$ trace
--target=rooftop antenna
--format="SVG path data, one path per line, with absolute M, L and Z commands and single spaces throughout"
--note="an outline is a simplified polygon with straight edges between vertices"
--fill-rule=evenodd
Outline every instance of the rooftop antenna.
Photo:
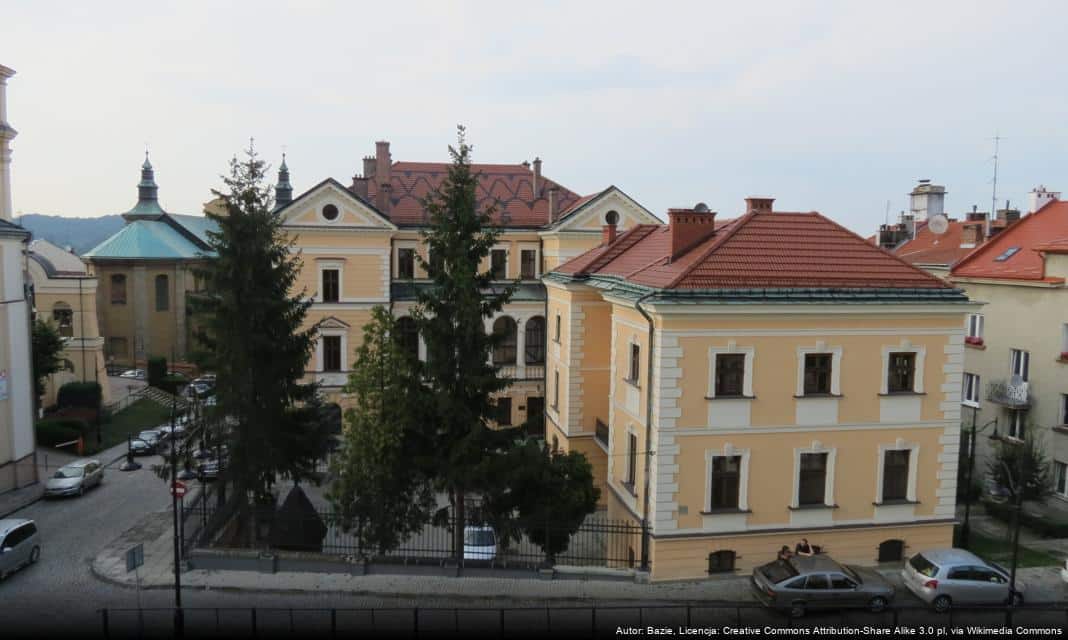
M 989 236 L 989 231 L 990 219 L 996 216 L 997 210 L 996 201 L 997 203 L 997 181 L 999 161 L 999 152 L 1000 140 L 1004 139 L 996 131 L 993 139 L 995 143 L 995 152 L 993 158 L 994 164 L 992 186 L 992 204 L 990 214 L 987 218 L 986 225 L 986 235 Z
M 886 202 L 884 217 L 884 224 L 889 225 L 889 210 L 892 202 L 888 199 Z

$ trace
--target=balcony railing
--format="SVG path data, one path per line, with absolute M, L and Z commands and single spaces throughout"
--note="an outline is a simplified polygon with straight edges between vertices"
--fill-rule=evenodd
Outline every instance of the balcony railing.
M 609 447 L 609 427 L 598 419 L 595 425 L 595 439 L 605 447 Z
M 1027 408 L 1033 403 L 1029 390 L 1029 383 L 1015 377 L 1011 379 L 992 382 L 987 386 L 987 399 L 992 402 L 1012 408 Z
M 544 380 L 545 370 L 544 365 L 527 365 L 523 366 L 511 365 L 507 365 L 499 366 L 499 376 L 515 380 Z

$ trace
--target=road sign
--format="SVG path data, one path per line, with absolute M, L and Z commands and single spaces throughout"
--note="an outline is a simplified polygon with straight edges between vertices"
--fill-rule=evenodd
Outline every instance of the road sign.
M 133 571 L 144 564 L 143 544 L 138 544 L 127 551 L 125 555 L 126 559 L 126 566 L 127 572 Z
M 172 486 L 172 493 L 176 498 L 182 498 L 185 494 L 187 490 L 186 486 L 183 482 L 179 481 L 175 481 Z

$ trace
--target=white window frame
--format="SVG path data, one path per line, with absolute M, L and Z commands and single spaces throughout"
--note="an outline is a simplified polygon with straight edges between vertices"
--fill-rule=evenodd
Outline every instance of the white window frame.
M 624 473 L 622 478 L 620 484 L 626 487 L 629 483 L 632 492 L 636 495 L 637 491 L 639 456 L 638 446 L 640 446 L 640 440 L 637 430 L 633 424 L 628 424 L 626 430 L 626 443 L 625 450 L 626 454 L 624 468 Z M 632 453 L 634 462 L 633 475 L 633 484 L 628 481 L 631 474 L 630 462 L 632 458 Z M 632 437 L 635 447 L 632 452 L 631 448 Z
M 344 269 L 345 261 L 342 259 L 321 259 L 317 261 L 317 284 L 315 301 L 319 303 L 324 303 L 323 292 L 323 272 L 327 270 L 334 270 L 338 271 L 338 303 L 345 301 L 344 290 Z
M 825 476 L 824 505 L 830 507 L 835 506 L 834 488 L 836 452 L 836 448 L 828 448 L 818 441 L 813 441 L 809 447 L 794 448 L 794 466 L 792 500 L 790 504 L 793 509 L 800 508 L 799 499 L 801 463 L 801 455 L 806 454 L 827 454 L 827 468 Z M 811 504 L 805 506 L 811 508 Z
M 491 273 L 493 268 L 492 256 L 494 251 L 503 251 L 505 255 L 505 267 L 503 280 L 509 280 L 511 271 L 511 257 L 510 244 L 506 243 L 498 243 L 493 246 L 488 257 L 489 259 L 489 266 Z
M 1068 394 L 1063 394 L 1062 392 L 1061 396 L 1060 411 L 1059 420 L 1059 424 L 1064 425 L 1068 424 Z
M 1068 323 L 1062 323 L 1062 343 L 1061 352 L 1063 353 L 1068 352 Z
M 1016 441 L 1022 441 L 1026 438 L 1027 420 L 1028 411 L 1020 409 L 1010 409 L 1006 429 L 1006 437 Z
M 627 373 L 625 377 L 626 381 L 636 386 L 640 386 L 642 347 L 636 336 L 632 336 L 628 343 L 628 348 L 626 354 Z M 638 356 L 636 360 L 637 364 L 637 371 L 632 371 L 635 360 L 633 356 L 635 346 L 638 350 Z
M 917 503 L 916 492 L 920 445 L 916 443 L 907 443 L 900 438 L 892 445 L 880 444 L 878 448 L 877 471 L 875 494 L 875 503 L 880 506 L 885 504 L 882 496 L 884 475 L 885 455 L 887 451 L 907 450 L 911 451 L 909 459 L 908 481 L 906 495 L 907 503 Z
M 1010 376 L 1020 375 L 1024 382 L 1029 382 L 1029 365 L 1030 355 L 1029 351 L 1022 349 L 1010 348 Z
M 914 345 L 907 339 L 903 339 L 899 345 L 882 345 L 882 361 L 880 395 L 888 395 L 889 361 L 891 353 L 911 353 L 915 355 L 914 360 L 913 393 L 920 394 L 924 393 L 924 376 L 926 349 L 923 345 Z
M 969 337 L 983 338 L 985 319 L 983 314 L 968 314 L 967 331 L 966 335 Z
M 750 398 L 754 397 L 753 388 L 753 370 L 755 355 L 755 347 L 738 347 L 733 341 L 724 347 L 709 347 L 709 382 L 707 398 L 715 398 L 717 362 L 718 354 L 741 354 L 745 356 L 744 361 L 743 397 Z
M 841 366 L 843 350 L 841 346 L 831 346 L 820 340 L 814 347 L 797 347 L 797 364 L 796 397 L 804 397 L 805 356 L 809 354 L 823 354 L 828 353 L 832 355 L 832 367 L 830 392 L 832 396 L 841 396 L 841 390 L 840 382 L 841 376 Z
M 554 334 L 553 341 L 560 345 L 562 339 L 562 322 L 561 315 L 559 311 L 555 312 L 554 330 Z
M 348 367 L 349 365 L 346 360 L 348 352 L 348 330 L 341 328 L 326 328 L 319 331 L 320 336 L 316 343 L 316 372 L 322 374 L 343 374 L 349 371 Z M 341 337 L 341 367 L 339 371 L 325 371 L 324 368 L 325 363 L 323 338 L 329 336 Z
M 962 382 L 962 397 L 961 404 L 969 407 L 980 408 L 980 397 L 981 377 L 977 374 L 964 372 Z
M 739 473 L 738 509 L 743 512 L 749 511 L 748 496 L 748 482 L 751 451 L 747 449 L 737 449 L 730 443 L 725 443 L 722 449 L 705 451 L 705 460 L 706 466 L 705 470 L 704 499 L 704 512 L 708 514 L 712 509 L 711 503 L 712 493 L 711 481 L 714 457 L 741 457 Z
M 553 402 L 550 408 L 558 414 L 559 412 L 560 381 L 559 368 L 554 368 L 554 379 Z
M 1053 496 L 1063 499 L 1068 499 L 1068 463 L 1063 462 L 1055 459 L 1053 462 L 1053 469 L 1054 473 L 1053 482 Z M 1064 483 L 1065 487 L 1063 491 L 1058 491 L 1057 485 L 1058 483 L 1058 472 L 1060 468 L 1064 470 L 1060 473 L 1064 475 Z
M 524 251 L 534 251 L 534 279 L 540 278 L 541 274 L 541 264 L 539 246 L 537 243 L 519 243 L 518 247 L 519 253 L 519 270 L 518 277 L 522 278 L 522 255 Z

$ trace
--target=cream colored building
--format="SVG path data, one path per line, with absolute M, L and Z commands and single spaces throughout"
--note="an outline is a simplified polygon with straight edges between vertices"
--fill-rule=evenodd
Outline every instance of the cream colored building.
M 949 281 L 965 290 L 970 298 L 984 305 L 967 320 L 963 399 L 965 424 L 981 426 L 997 419 L 996 435 L 1012 442 L 1033 434 L 1043 445 L 1054 467 L 1052 506 L 1063 512 L 1068 510 L 1068 311 L 1068 202 L 1059 201 L 1059 194 L 1040 189 L 1032 193 L 1033 211 L 998 233 L 983 246 L 955 265 Z M 977 440 L 976 478 L 985 476 L 986 460 L 991 450 L 989 436 L 996 434 L 992 425 Z
M 293 199 L 288 167 L 283 160 L 276 189 L 276 205 L 301 254 L 303 266 L 296 288 L 314 298 L 307 324 L 320 323 L 320 339 L 307 370 L 338 401 L 374 305 L 386 306 L 399 319 L 409 348 L 425 358 L 425 348 L 409 315 L 420 290 L 429 284 L 414 255 L 427 256 L 420 233 L 428 224 L 421 200 L 445 178 L 449 163 L 392 161 L 388 142 L 378 142 L 374 156 L 363 159 L 363 172 L 348 186 L 328 178 Z M 498 270 L 500 283 L 519 282 L 511 302 L 495 317 L 487 320 L 487 330 L 502 332 L 505 342 L 492 357 L 513 383 L 500 404 L 499 424 L 519 425 L 531 418 L 539 425 L 545 395 L 546 295 L 540 280 L 542 273 L 600 243 L 604 221 L 611 220 L 623 228 L 660 221 L 615 186 L 584 197 L 541 175 L 541 159 L 529 163 L 509 165 L 477 164 L 471 168 L 479 175 L 479 207 L 495 206 L 493 222 L 503 230 L 483 268 Z
M 954 517 L 965 315 L 977 307 L 944 282 L 893 257 L 818 214 L 773 212 L 771 198 L 750 198 L 744 215 L 722 223 L 704 206 L 669 212 L 669 226 L 638 225 L 621 234 L 605 229 L 606 243 L 548 273 L 547 438 L 589 456 L 603 481 L 610 516 L 646 526 L 646 544 L 636 535 L 631 548 L 635 566 L 646 560 L 653 580 L 695 578 L 718 572 L 743 572 L 774 559 L 776 550 L 804 537 L 830 551 L 838 561 L 866 564 L 895 559 L 924 548 L 951 546 Z
M 6 106 L 6 81 L 15 74 L 12 70 L 0 64 L 0 493 L 37 482 L 35 455 L 33 384 L 31 350 L 29 282 L 26 273 L 26 249 L 31 235 L 25 229 L 12 223 L 11 181 L 10 176 L 11 153 L 10 144 L 17 132 L 8 124 Z
M 35 318 L 52 324 L 64 339 L 63 362 L 62 370 L 50 376 L 45 385 L 45 395 L 40 399 L 41 407 L 49 407 L 55 403 L 58 390 L 64 383 L 76 381 L 92 381 L 101 383 L 104 404 L 111 400 L 104 355 L 104 341 L 99 332 L 97 320 L 97 279 L 89 275 L 87 266 L 78 256 L 43 239 L 36 239 L 29 244 L 29 274 L 33 285 Z

